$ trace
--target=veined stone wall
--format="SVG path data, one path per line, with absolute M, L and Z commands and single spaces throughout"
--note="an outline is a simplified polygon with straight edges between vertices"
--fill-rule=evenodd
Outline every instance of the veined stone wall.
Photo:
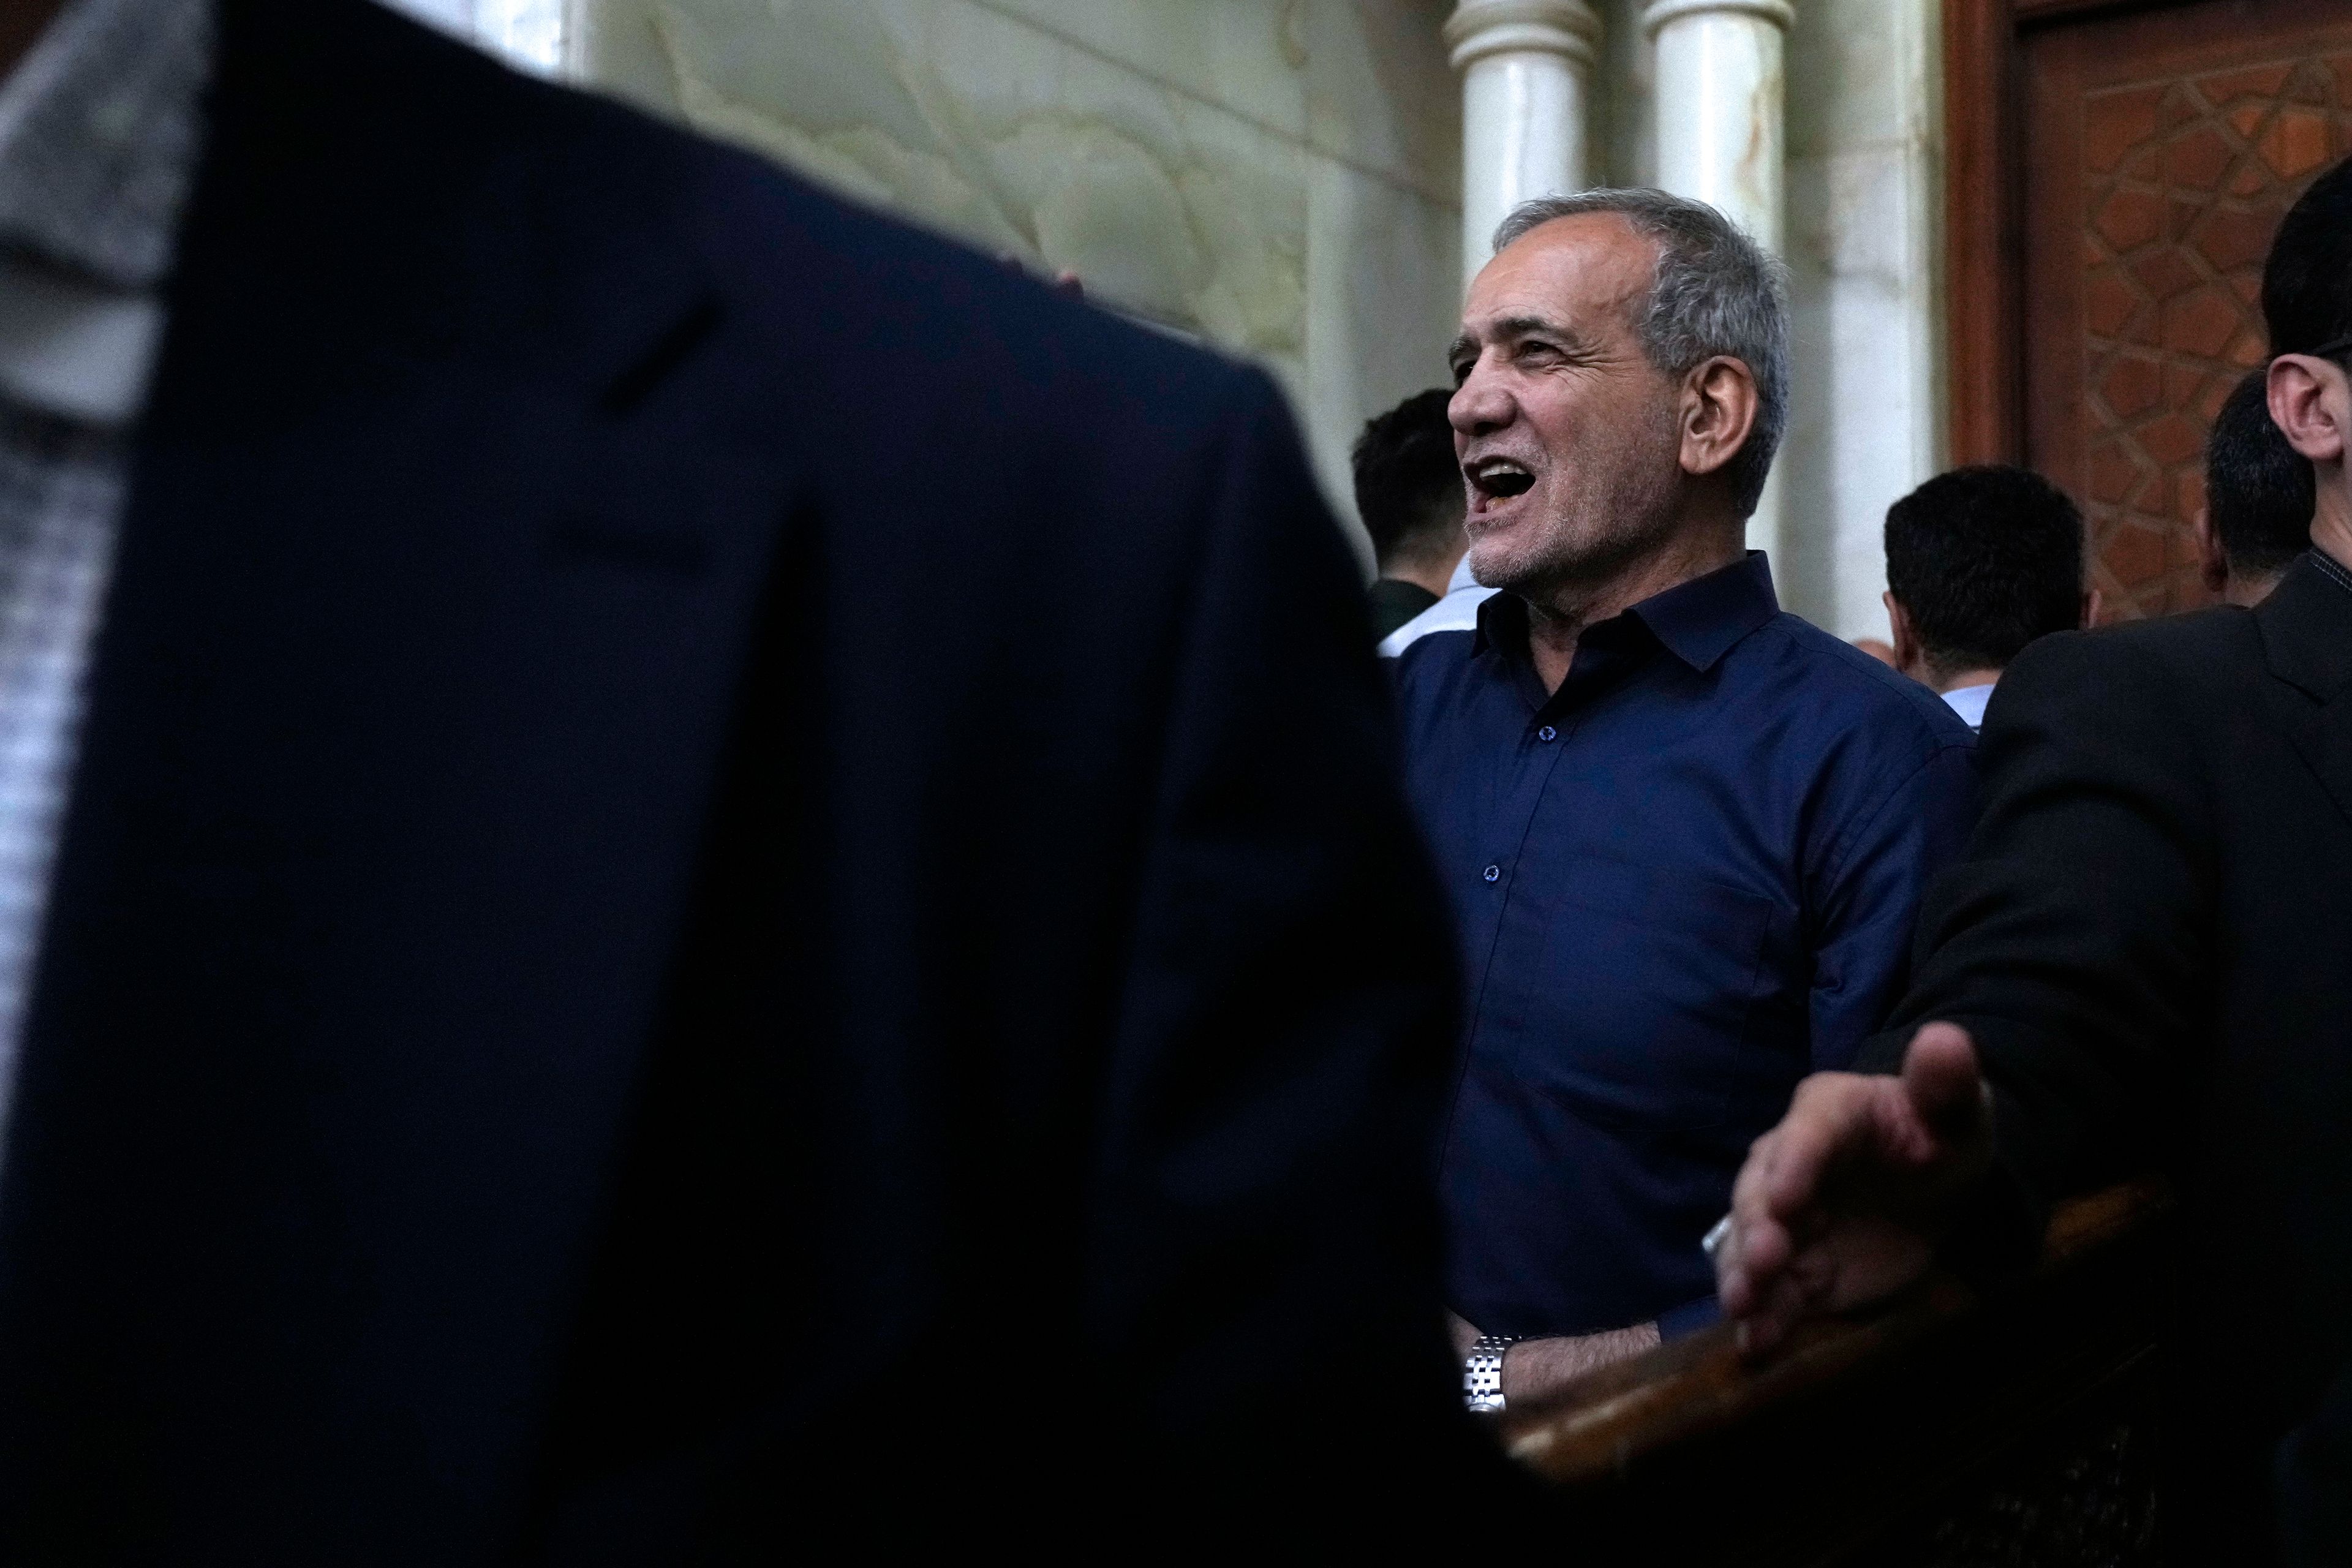
M 559 9 L 565 71 L 788 162 L 842 190 L 1044 270 L 1076 269 L 1097 300 L 1260 360 L 1291 393 L 1334 506 L 1351 518 L 1345 452 L 1363 417 L 1444 376 L 1441 353 L 1458 315 L 1460 90 L 1440 36 L 1453 0 L 394 0 L 514 55 L 547 47 Z M 1788 539 L 1774 569 L 1784 604 L 1844 637 L 1885 636 L 1881 528 L 1886 505 L 1945 464 L 1939 0 L 1800 0 L 1786 46 L 1786 252 L 1793 284 L 1794 407 L 1777 469 Z M 1593 0 L 1604 24 L 1588 142 L 1608 183 L 1638 185 L 1656 177 L 1651 50 L 1639 24 L 1644 0 Z
M 1046 272 L 1076 270 L 1095 300 L 1259 361 L 1289 390 L 1334 506 L 1351 520 L 1346 450 L 1364 417 L 1445 376 L 1442 355 L 1458 312 L 1459 90 L 1439 35 L 1449 0 L 573 0 L 569 66 L 582 79 L 774 157 L 849 194 Z
M 1885 507 L 1947 465 L 1942 242 L 1942 124 L 1938 0 L 1798 0 L 1796 26 L 1789 44 L 1787 253 L 1796 299 L 1794 370 L 1799 384 L 1783 479 L 1789 517 L 1810 520 L 1794 540 L 1801 612 L 1843 637 L 1886 637 L 1883 529 Z
M 1886 505 L 1945 466 L 1939 0 L 1795 0 L 1796 24 L 1787 40 L 1785 256 L 1792 284 L 1792 409 L 1777 467 L 1788 548 L 1773 568 L 1783 604 L 1843 637 L 1886 637 L 1882 530 Z M 1607 0 L 1601 62 L 1596 72 L 1597 134 L 1611 183 L 1640 184 L 1654 179 L 1654 102 L 1648 46 L 1640 30 L 1641 0 Z

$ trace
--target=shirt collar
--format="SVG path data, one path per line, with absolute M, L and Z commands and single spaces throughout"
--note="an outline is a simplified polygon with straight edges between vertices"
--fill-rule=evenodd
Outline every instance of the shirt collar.
M 1954 689 L 1940 694 L 1946 704 L 1972 729 L 1980 729 L 1989 700 L 1995 689 L 1995 682 L 1987 682 Z
M 1708 670 L 1737 643 L 1776 616 L 1780 611 L 1765 553 L 1750 550 L 1738 561 L 1657 594 L 1632 606 L 1625 614 L 1638 620 L 1670 653 L 1701 674 Z M 1507 646 L 1524 645 L 1524 603 L 1514 595 L 1497 594 L 1481 605 L 1474 655 L 1500 640 Z M 1513 616 L 1510 637 L 1501 635 L 1507 618 Z
M 201 131 L 200 98 L 211 67 L 212 0 L 70 0 L 0 87 L 0 247 L 29 253 L 66 271 L 127 292 L 155 289 L 169 271 L 178 215 L 194 175 Z

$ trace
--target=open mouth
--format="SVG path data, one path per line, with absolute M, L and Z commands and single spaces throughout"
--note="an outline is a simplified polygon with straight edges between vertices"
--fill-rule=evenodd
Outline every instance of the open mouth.
M 1513 459 L 1490 456 L 1465 465 L 1465 473 L 1474 489 L 1484 498 L 1498 500 L 1511 499 L 1527 491 L 1534 482 L 1532 473 Z

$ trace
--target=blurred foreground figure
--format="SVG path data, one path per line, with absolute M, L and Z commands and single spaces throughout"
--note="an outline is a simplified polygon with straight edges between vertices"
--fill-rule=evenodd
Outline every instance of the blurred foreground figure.
M 2352 1470 L 2352 1377 L 2338 1383 L 2337 1405 L 2294 1441 L 2352 1351 L 2352 163 L 2322 175 L 2284 220 L 2263 276 L 2270 416 L 2317 475 L 2313 543 L 2262 604 L 2042 639 L 2005 677 L 1981 740 L 1989 800 L 1979 834 L 1922 910 L 1917 981 L 1860 1064 L 1898 1076 L 1820 1075 L 1740 1173 L 1730 1237 L 1718 1256 L 1724 1305 L 1766 1349 L 1804 1311 L 1874 1300 L 1916 1279 L 1947 1241 L 1987 1268 L 2032 1256 L 2049 1201 L 2068 1190 L 2157 1165 L 2173 1173 L 2184 1200 L 2179 1308 L 2162 1441 L 2168 1473 L 2161 1503 L 2169 1561 L 2260 1563 L 2281 1543 L 2292 1561 L 2340 1561 Z
M 2065 493 L 2036 472 L 2009 466 L 1981 465 L 1955 469 L 1929 479 L 1890 506 L 1883 532 L 1889 587 L 1883 595 L 1894 637 L 1890 663 L 1938 694 L 1972 730 L 1980 730 L 1985 708 L 2005 667 L 2032 640 L 2054 631 L 2081 629 L 2095 621 L 2100 594 L 2084 586 L 2082 514 Z
M 2249 607 L 2260 604 L 2276 585 L 2286 567 L 2311 545 L 2310 531 L 2315 504 L 2313 465 L 2290 445 L 2269 413 L 2266 371 L 2256 370 L 2243 377 L 2226 398 L 2209 434 L 2204 473 L 2207 500 L 2195 516 L 2193 530 L 2204 584 L 2227 603 Z
M 0 408 L 8 910 L 7 997 L 16 1047 L 0 1197 L 0 1559 L 249 1563 L 770 1561 L 806 1532 L 1051 1541 L 1103 1509 L 1170 1532 L 1341 1532 L 1472 1505 L 1486 1483 L 1444 1344 L 1429 1171 L 1449 1032 L 1447 942 L 1403 815 L 1355 575 L 1269 384 L 612 105 L 533 82 L 358 0 L 74 0 L 0 96 L 0 323 L 65 325 L 9 336 Z

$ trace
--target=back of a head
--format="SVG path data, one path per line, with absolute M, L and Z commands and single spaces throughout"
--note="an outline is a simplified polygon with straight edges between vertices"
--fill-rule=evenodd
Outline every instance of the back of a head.
M 2263 269 L 2262 301 L 2273 354 L 2346 352 L 2329 345 L 2352 333 L 2352 159 L 2324 173 L 2294 205 L 2281 224 Z
M 2208 439 L 2205 471 L 2209 519 L 2234 573 L 2261 574 L 2277 572 L 2307 548 L 2315 499 L 2312 465 L 2294 449 L 2270 416 L 2265 371 L 2256 369 L 2239 381 L 2218 413 Z
M 2009 466 L 1979 466 L 1958 468 L 1930 479 L 1889 508 L 1884 531 L 1889 590 L 1908 615 L 1928 661 L 1946 671 L 2003 668 L 2032 640 L 2052 632 L 2076 628 L 2081 621 L 2084 586 L 2083 520 L 2068 495 L 2038 474 Z
M 1453 394 L 1443 387 L 1417 393 L 1367 422 L 1351 452 L 1356 502 L 1383 573 L 1397 563 L 1444 560 L 1460 545 L 1465 493 L 1447 410 Z

